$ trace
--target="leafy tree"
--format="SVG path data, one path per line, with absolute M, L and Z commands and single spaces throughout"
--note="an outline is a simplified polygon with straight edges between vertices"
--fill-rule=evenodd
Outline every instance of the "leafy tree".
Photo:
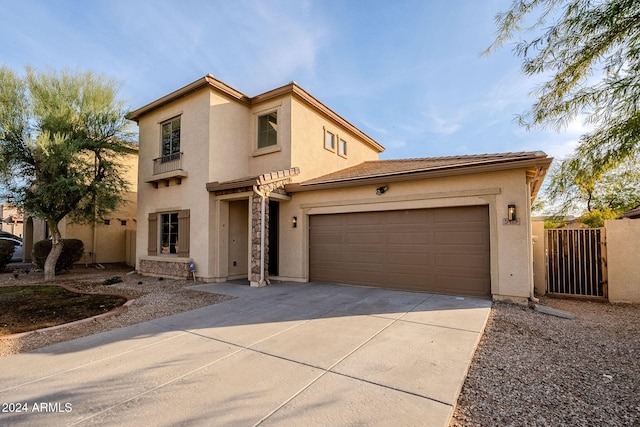
M 580 217 L 579 222 L 591 228 L 603 227 L 605 220 L 616 219 L 620 214 L 616 212 L 607 207 L 600 209 L 595 209 L 586 213 Z
M 30 214 L 47 222 L 52 239 L 52 247 L 44 266 L 45 282 L 55 278 L 55 265 L 62 251 L 62 237 L 57 224 L 66 217 L 77 223 L 92 223 L 117 208 L 128 185 L 122 174 L 122 156 L 131 151 L 131 137 L 123 103 L 117 97 L 117 86 L 114 81 L 90 72 L 72 74 L 68 72 L 40 72 L 28 67 L 23 78 L 4 65 L 0 70 L 0 177 L 6 197 L 12 197 L 13 202 Z
M 497 30 L 496 40 L 486 53 L 513 39 L 516 33 L 535 33 L 531 39 L 517 41 L 513 51 L 523 59 L 523 70 L 526 75 L 543 75 L 549 79 L 536 90 L 537 100 L 529 111 L 519 117 L 520 123 L 526 126 L 552 126 L 560 130 L 578 116 L 584 115 L 595 130 L 582 135 L 575 156 L 590 159 L 592 170 L 600 173 L 637 154 L 640 148 L 640 0 L 514 0 L 510 9 L 496 16 Z
M 559 217 L 569 214 L 579 215 L 586 211 L 580 218 L 580 222 L 592 226 L 602 226 L 605 219 L 615 218 L 625 211 L 640 206 L 640 170 L 637 166 L 638 160 L 635 156 L 615 167 L 604 172 L 594 169 L 591 159 L 577 157 L 573 157 L 562 162 L 554 164 L 550 173 L 550 180 L 543 193 L 544 203 L 535 206 Z

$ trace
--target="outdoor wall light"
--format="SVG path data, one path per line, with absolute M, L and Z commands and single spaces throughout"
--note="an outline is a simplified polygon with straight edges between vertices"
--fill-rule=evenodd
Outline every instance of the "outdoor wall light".
M 388 186 L 381 186 L 376 189 L 376 194 L 379 195 L 383 194 L 388 190 Z
M 292 228 L 297 228 L 297 218 L 298 217 L 294 216 L 292 218 Z
M 516 221 L 516 205 L 512 204 L 509 204 L 508 207 L 508 212 L 507 217 L 508 221 Z

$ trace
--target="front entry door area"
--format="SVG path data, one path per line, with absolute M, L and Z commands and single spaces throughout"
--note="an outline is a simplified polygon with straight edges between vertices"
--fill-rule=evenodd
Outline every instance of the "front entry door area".
M 228 275 L 230 279 L 247 278 L 248 266 L 249 236 L 249 204 L 248 200 L 237 200 L 229 202 L 229 234 L 228 239 L 229 245 L 228 268 Z

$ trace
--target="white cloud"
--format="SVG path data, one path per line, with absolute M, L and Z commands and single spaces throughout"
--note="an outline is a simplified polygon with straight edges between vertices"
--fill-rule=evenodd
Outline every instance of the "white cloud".
M 461 126 L 458 122 L 460 120 L 449 119 L 445 118 L 434 108 L 430 108 L 428 111 L 423 113 L 428 120 L 427 125 L 427 132 L 434 133 L 440 135 L 450 135 L 455 133 L 460 130 Z M 458 116 L 461 114 L 457 114 Z
M 396 149 L 407 147 L 407 143 L 405 140 L 401 139 L 393 139 L 389 140 L 386 140 L 382 142 L 385 147 L 385 148 Z

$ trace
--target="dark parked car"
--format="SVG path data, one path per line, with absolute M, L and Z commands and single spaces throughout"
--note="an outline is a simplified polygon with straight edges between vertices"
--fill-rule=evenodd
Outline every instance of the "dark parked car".
M 6 237 L 11 238 L 18 240 L 22 242 L 23 239 L 20 237 L 8 232 L 2 231 L 0 231 L 0 238 Z
M 0 235 L 0 240 L 10 241 L 14 246 L 14 252 L 12 258 L 10 262 L 22 262 L 23 256 L 23 244 L 22 239 L 16 236 L 10 235 L 10 237 L 4 235 Z M 10 233 L 5 233 L 8 234 Z

